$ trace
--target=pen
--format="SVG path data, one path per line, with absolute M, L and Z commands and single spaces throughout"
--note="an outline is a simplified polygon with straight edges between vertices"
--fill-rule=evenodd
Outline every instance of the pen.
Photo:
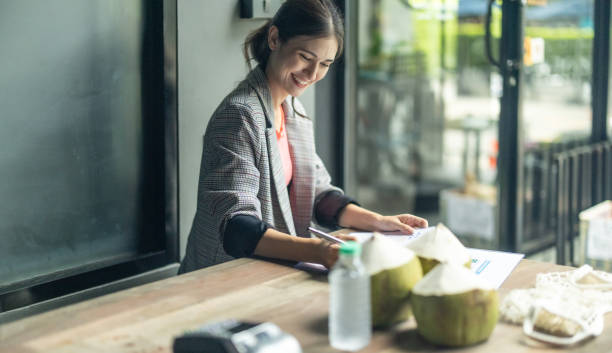
M 316 236 L 320 238 L 336 244 L 344 244 L 345 242 L 344 240 L 340 239 L 329 234 L 316 229 L 312 227 L 308 227 L 309 231 Z

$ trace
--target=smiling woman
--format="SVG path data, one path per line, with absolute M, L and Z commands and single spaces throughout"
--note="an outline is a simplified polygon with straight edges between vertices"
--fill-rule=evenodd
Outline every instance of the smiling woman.
M 180 272 L 186 272 L 241 257 L 254 255 L 280 259 L 321 263 L 328 267 L 334 264 L 338 256 L 338 246 L 319 239 L 309 238 L 308 227 L 312 221 L 329 228 L 339 226 L 370 230 L 400 230 L 411 233 L 414 227 L 425 227 L 428 221 L 411 215 L 383 216 L 360 207 L 340 189 L 331 185 L 331 178 L 315 151 L 312 122 L 297 99 L 309 86 L 324 78 L 330 66 L 342 53 L 344 30 L 341 16 L 331 0 L 286 0 L 273 19 L 247 37 L 244 47 L 245 57 L 250 68 L 252 59 L 258 64 L 240 84 L 221 103 L 212 116 L 205 132 L 198 196 L 198 205 Z
M 266 76 L 270 78 L 272 92 L 276 92 L 279 100 L 284 95 L 299 96 L 305 88 L 321 79 L 325 76 L 330 65 L 342 54 L 343 46 L 344 29 L 342 19 L 336 7 L 329 1 L 303 1 L 293 1 L 288 5 L 281 7 L 273 19 L 247 37 L 244 46 L 245 58 L 250 68 L 252 59 L 266 70 Z M 284 81 L 289 83 L 284 87 L 274 87 L 274 82 L 280 84 Z M 276 100 L 275 107 L 280 105 Z M 297 89 L 291 90 L 296 85 Z

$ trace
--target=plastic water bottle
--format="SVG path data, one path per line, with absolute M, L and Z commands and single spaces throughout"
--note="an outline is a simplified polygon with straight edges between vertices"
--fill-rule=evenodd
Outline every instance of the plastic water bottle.
M 339 258 L 329 274 L 330 294 L 329 327 L 329 336 L 331 347 L 342 350 L 355 351 L 364 347 L 370 342 L 372 333 L 371 322 L 370 280 L 360 259 L 361 245 L 354 242 L 348 242 L 340 247 Z

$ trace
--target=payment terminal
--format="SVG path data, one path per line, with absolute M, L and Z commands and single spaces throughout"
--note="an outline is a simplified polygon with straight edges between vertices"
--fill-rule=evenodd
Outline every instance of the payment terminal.
M 260 323 L 246 322 L 234 320 L 225 320 L 204 325 L 196 330 L 187 332 L 180 336 L 175 338 L 173 345 L 173 353 L 180 353 L 274 353 L 302 353 L 301 347 L 298 342 L 293 336 L 286 333 L 273 323 L 268 322 Z

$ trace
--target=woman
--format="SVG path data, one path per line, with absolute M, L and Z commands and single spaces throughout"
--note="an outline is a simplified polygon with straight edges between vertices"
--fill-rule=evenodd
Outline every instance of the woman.
M 247 65 L 253 59 L 259 64 L 237 88 L 226 97 L 213 114 L 205 132 L 198 196 L 198 205 L 180 274 L 240 257 L 255 255 L 286 260 L 315 262 L 330 267 L 337 260 L 338 246 L 319 239 L 309 237 L 307 228 L 312 220 L 325 227 L 337 226 L 368 230 L 413 232 L 413 227 L 427 227 L 427 220 L 407 214 L 392 216 L 383 216 L 360 207 L 340 190 L 330 184 L 330 177 L 315 151 L 312 121 L 307 117 L 303 107 L 296 98 L 307 88 L 323 78 L 331 65 L 341 54 L 343 43 L 343 26 L 341 17 L 330 0 L 287 0 L 268 23 L 248 36 L 244 48 Z

